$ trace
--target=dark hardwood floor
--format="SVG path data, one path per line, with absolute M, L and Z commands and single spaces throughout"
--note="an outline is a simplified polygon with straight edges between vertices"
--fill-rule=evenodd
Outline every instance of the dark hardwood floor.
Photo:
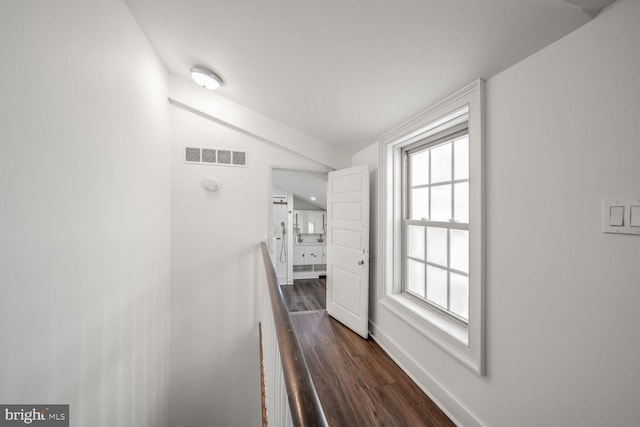
M 319 279 L 300 279 L 294 280 L 294 285 L 282 285 L 281 287 L 286 304 L 289 312 L 293 312 L 326 309 L 326 278 Z
M 426 426 L 434 427 L 455 426 L 449 419 L 388 356 L 372 339 L 365 340 L 328 316 L 326 311 L 292 313 L 291 317 L 301 345 L 322 405 L 330 426 L 335 427 L 368 426 L 405 426 L 409 427 Z

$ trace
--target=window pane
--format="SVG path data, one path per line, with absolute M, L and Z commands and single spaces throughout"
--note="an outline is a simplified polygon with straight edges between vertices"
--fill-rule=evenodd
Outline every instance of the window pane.
M 427 261 L 447 267 L 447 229 L 441 228 L 427 227 Z
M 420 220 L 429 218 L 429 188 L 420 188 L 411 190 L 410 198 L 411 202 L 409 219 Z
M 425 254 L 425 227 L 421 226 L 411 225 L 407 225 L 407 254 L 408 256 L 424 260 Z
M 469 232 L 466 230 L 450 230 L 450 268 L 458 270 L 467 273 L 469 272 Z
M 445 308 L 447 307 L 447 274 L 446 270 L 427 265 L 427 299 Z
M 429 182 L 429 149 L 424 151 L 416 154 L 409 155 L 409 168 L 411 172 L 410 177 L 410 185 L 412 186 L 428 184 Z
M 468 310 L 469 306 L 468 295 L 468 278 L 459 274 L 451 273 L 450 278 L 451 282 L 450 307 L 450 311 L 451 311 L 465 319 L 468 320 Z
M 451 181 L 452 177 L 452 143 L 450 142 L 431 149 L 431 183 Z
M 469 141 L 467 136 L 454 142 L 454 179 L 469 179 Z
M 431 220 L 436 221 L 448 221 L 452 219 L 451 192 L 451 185 L 447 184 L 433 187 L 431 187 Z
M 407 259 L 407 279 L 405 284 L 405 288 L 410 291 L 421 297 L 425 298 L 425 264 L 411 259 Z
M 464 223 L 469 223 L 469 182 L 464 183 L 459 183 L 454 185 L 455 209 L 455 220 Z

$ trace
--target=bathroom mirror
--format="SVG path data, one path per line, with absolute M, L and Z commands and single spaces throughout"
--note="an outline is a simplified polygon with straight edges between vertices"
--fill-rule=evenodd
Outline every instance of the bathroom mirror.
M 299 234 L 323 234 L 326 214 L 326 211 L 320 210 L 294 210 L 294 222 L 295 232 Z

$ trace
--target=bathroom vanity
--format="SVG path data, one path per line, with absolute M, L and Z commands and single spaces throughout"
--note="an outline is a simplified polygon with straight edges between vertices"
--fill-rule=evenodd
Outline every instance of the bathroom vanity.
M 307 278 L 315 278 L 326 274 L 326 245 L 325 241 L 326 211 L 318 210 L 294 210 L 294 231 L 293 262 L 293 275 L 294 279 Z

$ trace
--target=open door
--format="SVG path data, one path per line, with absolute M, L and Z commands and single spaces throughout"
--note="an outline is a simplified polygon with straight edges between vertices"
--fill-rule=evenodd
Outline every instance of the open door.
M 328 173 L 327 208 L 327 228 L 326 232 L 327 244 L 327 310 L 330 315 L 363 337 L 368 338 L 369 259 L 369 174 L 367 165 L 363 165 Z

